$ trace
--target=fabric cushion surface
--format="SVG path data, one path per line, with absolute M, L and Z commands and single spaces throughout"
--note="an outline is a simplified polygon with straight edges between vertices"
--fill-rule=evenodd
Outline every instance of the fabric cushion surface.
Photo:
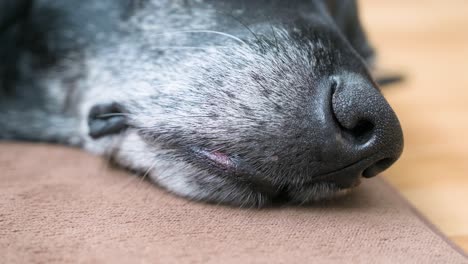
M 171 194 L 151 183 L 122 170 L 109 167 L 103 159 L 72 148 L 47 145 L 0 143 L 0 263 L 60 263 L 69 262 L 92 263 L 468 263 L 466 256 L 436 231 L 391 187 L 380 178 L 365 180 L 361 186 L 347 196 L 335 200 L 302 207 L 285 207 L 265 209 L 241 209 L 189 201 Z

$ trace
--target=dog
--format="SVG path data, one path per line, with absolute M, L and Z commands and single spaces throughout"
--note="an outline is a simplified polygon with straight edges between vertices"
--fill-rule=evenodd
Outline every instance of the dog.
M 338 196 L 359 185 L 361 179 L 373 177 L 393 164 L 400 157 L 403 147 L 403 134 L 396 115 L 383 96 L 372 74 L 375 54 L 360 23 L 356 1 L 350 0 L 107 0 L 99 1 L 1 0 L 0 7 L 0 56 L 4 62 L 0 69 L 0 139 L 51 142 L 74 146 L 108 157 L 121 167 L 143 174 L 172 193 L 195 200 L 240 206 L 260 207 L 278 203 L 300 204 Z

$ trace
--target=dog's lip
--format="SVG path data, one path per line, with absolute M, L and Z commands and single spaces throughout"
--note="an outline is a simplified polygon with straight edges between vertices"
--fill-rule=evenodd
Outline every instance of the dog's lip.
M 319 182 L 331 182 L 335 183 L 339 187 L 343 189 L 353 188 L 361 184 L 361 178 L 368 178 L 363 175 L 363 170 L 359 170 L 359 168 L 367 167 L 363 165 L 373 162 L 370 158 L 364 158 L 357 161 L 351 163 L 338 169 L 337 169 L 321 174 L 314 177 L 314 181 Z
M 344 166 L 337 169 L 320 174 L 314 177 L 314 179 L 319 180 L 326 180 L 333 177 L 335 175 L 343 173 L 353 169 L 357 166 L 368 161 L 367 160 L 366 158 L 353 162 L 348 164 Z
M 229 170 L 235 170 L 239 167 L 239 163 L 240 163 L 239 159 L 227 154 L 218 150 L 210 150 L 205 148 L 197 147 L 191 147 L 190 150 L 194 155 L 197 158 L 202 159 L 220 168 L 220 169 Z
M 200 147 L 193 147 L 193 146 L 189 148 L 189 152 L 191 159 L 204 168 L 207 169 L 216 171 L 218 173 L 226 173 L 237 176 L 239 178 L 246 180 L 253 180 L 254 176 L 258 174 L 257 170 L 253 168 L 250 164 L 237 155 L 229 154 L 218 149 L 211 149 Z
M 228 154 L 220 150 L 216 149 L 212 150 L 200 147 L 190 147 L 190 151 L 193 157 L 194 157 L 205 166 L 210 165 L 225 172 L 247 175 L 256 175 L 258 172 L 237 156 Z M 341 175 L 349 173 L 362 164 L 368 162 L 368 159 L 364 158 L 346 165 L 337 169 L 316 175 L 303 183 L 333 182 Z M 361 177 L 357 177 L 352 185 L 359 185 Z

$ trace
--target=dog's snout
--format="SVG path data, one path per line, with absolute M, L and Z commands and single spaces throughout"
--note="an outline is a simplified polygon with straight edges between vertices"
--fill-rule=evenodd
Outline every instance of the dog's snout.
M 403 146 L 403 137 L 400 124 L 394 112 L 374 83 L 358 74 L 347 74 L 335 79 L 332 87 L 330 104 L 331 108 L 330 114 L 335 124 L 334 129 L 334 133 L 340 135 L 341 140 L 333 141 L 331 149 L 339 150 L 336 164 L 353 164 L 346 173 L 340 173 L 341 177 L 349 177 L 357 180 L 362 176 L 368 178 L 376 175 L 389 167 L 398 159 L 401 154 Z M 354 183 L 354 180 L 345 180 L 344 182 Z

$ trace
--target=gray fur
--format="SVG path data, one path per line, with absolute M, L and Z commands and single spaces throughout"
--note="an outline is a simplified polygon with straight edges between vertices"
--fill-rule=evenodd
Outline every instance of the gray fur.
M 131 1 L 133 7 L 123 14 L 111 10 L 108 16 L 120 18 L 110 27 L 96 25 L 94 20 L 83 21 L 78 32 L 71 30 L 60 31 L 50 38 L 80 40 L 77 46 L 60 48 L 60 61 L 45 69 L 34 68 L 31 63 L 37 55 L 24 53 L 19 60 L 20 76 L 29 76 L 17 82 L 15 96 L 4 96 L 0 102 L 0 138 L 48 141 L 77 145 L 92 152 L 110 156 L 121 166 L 146 174 L 157 183 L 172 192 L 192 199 L 246 206 L 261 206 L 273 202 L 277 195 L 286 190 L 291 201 L 302 203 L 329 197 L 345 191 L 330 181 L 313 181 L 336 167 L 342 167 L 353 162 L 353 158 L 340 157 L 340 149 L 329 151 L 334 136 L 327 131 L 304 125 L 303 120 L 311 118 L 318 125 L 327 127 L 330 120 L 323 118 L 331 108 L 322 108 L 318 98 L 330 97 L 328 106 L 333 103 L 326 88 L 338 80 L 351 80 L 371 86 L 364 60 L 345 39 L 328 14 L 322 1 L 311 1 L 309 9 L 300 9 L 316 28 L 306 39 L 297 37 L 304 34 L 301 27 L 268 17 L 268 13 L 258 13 L 262 21 L 238 21 L 236 17 L 251 10 L 235 4 L 230 15 L 221 15 L 219 9 L 224 5 L 209 1 L 154 0 L 150 1 Z M 94 105 L 118 102 L 126 111 L 120 114 L 126 118 L 129 128 L 122 133 L 95 140 L 89 136 L 88 115 Z M 232 174 L 206 167 L 190 155 L 210 155 L 206 150 L 214 150 L 228 154 L 228 163 L 241 172 Z M 293 159 L 289 158 L 292 153 L 302 153 Z M 54 5 L 47 1 L 38 1 L 43 5 Z M 280 164 L 278 160 L 287 160 L 287 164 Z M 33 81 L 34 91 L 29 87 Z M 102 5 L 108 7 L 105 0 Z

